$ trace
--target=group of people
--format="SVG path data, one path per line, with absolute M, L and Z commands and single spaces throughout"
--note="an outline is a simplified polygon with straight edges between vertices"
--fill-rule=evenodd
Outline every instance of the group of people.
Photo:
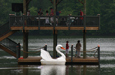
M 56 15 L 56 26 L 58 26 L 58 21 L 59 17 L 58 16 L 60 15 L 61 11 L 56 11 L 56 14 L 54 14 L 54 12 L 53 8 L 50 8 L 50 13 L 47 9 L 44 15 L 47 16 L 51 16 L 51 17 L 46 17 L 45 20 L 45 24 L 48 25 L 53 25 L 54 21 L 54 17 L 52 17 L 52 16 Z M 61 18 L 60 26 L 61 25 L 67 25 L 68 27 L 69 24 L 74 25 L 76 24 L 76 21 L 78 25 L 83 25 L 83 17 L 80 17 L 78 20 L 78 16 L 76 19 L 72 19 L 70 18 L 72 17 L 68 18 L 69 19 L 65 22 L 64 18 Z M 39 17 L 40 16 L 43 16 L 43 12 L 41 8 L 40 8 L 38 12 Z M 82 11 L 80 9 L 80 13 L 77 15 L 83 16 L 84 15 Z M 30 9 L 27 13 L 27 16 L 30 16 Z M 67 15 L 70 16 L 71 16 L 71 14 Z
M 54 12 L 53 8 L 50 8 L 50 14 L 48 10 L 46 10 L 46 16 L 54 16 Z M 38 12 L 38 15 L 42 16 L 43 14 L 41 7 Z M 52 17 L 50 18 L 51 24 L 50 24 L 51 26 L 53 22 L 54 24 L 54 18 Z M 56 14 L 56 16 L 59 16 L 61 12 L 62 11 L 57 11 Z M 46 24 L 49 24 L 49 19 L 48 17 L 45 21 Z M 57 23 L 55 24 L 58 24 L 58 19 L 56 17 L 56 21 Z
M 78 40 L 76 46 L 74 47 L 76 51 L 75 52 L 75 57 L 76 57 L 80 58 L 80 54 L 81 46 L 80 40 Z M 66 52 L 65 53 L 66 57 L 68 57 L 69 49 L 69 44 L 68 43 L 70 42 L 66 41 Z
M 46 16 L 54 16 L 54 12 L 53 8 L 50 8 L 50 14 L 48 10 L 46 10 Z M 38 15 L 42 16 L 43 14 L 41 7 L 38 12 Z M 57 11 L 56 14 L 56 16 L 59 16 L 61 12 L 62 11 Z

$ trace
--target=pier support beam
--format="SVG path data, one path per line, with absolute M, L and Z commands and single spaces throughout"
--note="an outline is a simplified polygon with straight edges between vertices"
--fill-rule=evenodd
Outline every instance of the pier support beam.
M 84 17 L 85 15 L 84 20 L 84 24 L 83 37 L 83 57 L 85 60 L 86 56 L 86 29 L 85 31 L 86 27 L 86 15 L 85 17 L 86 13 L 86 0 L 84 0 Z
M 28 53 L 25 52 L 28 52 L 28 31 L 23 30 L 23 52 L 24 50 L 23 54 L 23 58 L 27 58 L 28 57 Z
M 83 30 L 83 58 L 86 58 L 86 30 Z
M 57 40 L 57 30 L 54 29 L 53 32 L 53 58 L 56 58 L 57 52 L 56 53 Z M 54 16 L 56 15 L 57 5 L 56 4 L 56 0 L 53 0 L 53 4 L 54 8 L 53 6 L 54 10 Z M 56 18 L 54 17 L 54 26 L 56 26 Z
M 53 57 L 56 58 L 57 52 L 56 52 L 57 40 L 57 30 L 53 30 Z

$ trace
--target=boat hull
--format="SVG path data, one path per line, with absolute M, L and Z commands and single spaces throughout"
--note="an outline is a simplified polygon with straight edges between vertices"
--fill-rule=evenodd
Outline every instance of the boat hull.
M 65 65 L 66 62 L 64 61 L 42 61 L 41 59 L 41 64 L 44 65 Z

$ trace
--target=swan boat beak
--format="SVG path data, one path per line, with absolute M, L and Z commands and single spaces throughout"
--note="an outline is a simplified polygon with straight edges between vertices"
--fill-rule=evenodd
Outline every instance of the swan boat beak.
M 61 47 L 61 49 L 65 50 L 65 48 Z

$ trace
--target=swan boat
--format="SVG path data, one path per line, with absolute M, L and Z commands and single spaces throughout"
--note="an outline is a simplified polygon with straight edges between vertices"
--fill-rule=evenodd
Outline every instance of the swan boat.
M 41 55 L 39 55 L 43 58 L 40 60 L 42 65 L 50 64 L 57 65 L 59 64 L 64 65 L 66 62 L 66 58 L 64 54 L 59 50 L 60 48 L 65 50 L 65 47 L 64 49 L 62 45 L 57 45 L 56 48 L 56 50 L 61 56 L 55 59 L 54 59 L 50 56 L 49 52 L 45 51 L 46 50 L 41 49 Z

